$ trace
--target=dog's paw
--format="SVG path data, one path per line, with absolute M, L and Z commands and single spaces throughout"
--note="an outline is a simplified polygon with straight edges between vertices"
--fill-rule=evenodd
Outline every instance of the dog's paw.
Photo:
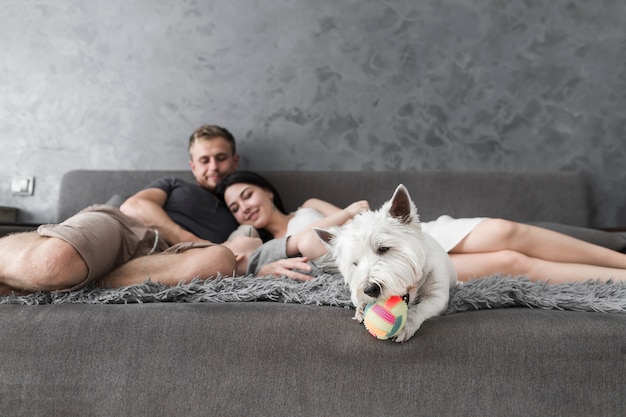
M 394 341 L 399 343 L 408 341 L 417 331 L 421 326 L 425 320 L 419 315 L 415 316 L 409 315 L 406 322 L 404 327 L 393 339 Z M 411 313 L 411 310 L 408 311 Z
M 357 308 L 355 314 L 353 318 L 355 320 L 359 323 L 362 323 L 364 319 L 364 308 L 361 306 Z
M 418 325 L 415 329 L 413 326 L 409 326 L 408 322 L 403 329 L 393 338 L 393 342 L 394 341 L 398 343 L 402 343 L 408 341 L 415 334 L 419 327 Z

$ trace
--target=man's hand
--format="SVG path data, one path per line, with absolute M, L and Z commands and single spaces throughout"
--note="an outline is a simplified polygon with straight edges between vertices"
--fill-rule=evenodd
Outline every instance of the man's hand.
M 308 259 L 307 257 L 295 257 L 293 258 L 282 259 L 262 266 L 257 273 L 258 276 L 263 276 L 270 275 L 275 277 L 286 276 L 292 279 L 300 281 L 307 281 L 312 279 L 312 276 L 300 272 L 299 271 L 311 272 L 311 266 L 307 263 Z

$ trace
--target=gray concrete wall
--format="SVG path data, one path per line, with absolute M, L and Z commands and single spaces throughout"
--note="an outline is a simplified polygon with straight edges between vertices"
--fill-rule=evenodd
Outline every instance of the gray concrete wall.
M 204 122 L 220 124 L 230 128 L 237 137 L 244 167 L 251 169 L 347 170 L 576 171 L 587 174 L 598 209 L 594 219 L 596 226 L 626 226 L 626 2 L 614 0 L 440 0 L 426 1 L 398 0 L 210 0 L 5 0 L 0 7 L 0 205 L 20 207 L 20 221 L 55 221 L 59 181 L 64 172 L 74 169 L 185 169 L 188 165 L 185 142 L 193 129 Z M 36 176 L 35 195 L 14 198 L 10 192 L 11 177 Z

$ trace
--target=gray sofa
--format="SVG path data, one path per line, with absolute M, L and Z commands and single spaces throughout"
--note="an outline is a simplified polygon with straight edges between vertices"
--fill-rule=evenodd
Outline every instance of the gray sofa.
M 0 415 L 30 416 L 344 416 L 626 416 L 626 314 L 618 314 L 521 308 L 486 309 L 446 315 L 429 320 L 409 342 L 402 344 L 376 340 L 351 319 L 353 312 L 347 308 L 272 302 L 233 302 L 225 303 L 145 303 L 114 305 L 106 304 L 0 305 Z M 439 215 L 503 217 L 524 222 L 541 222 L 619 250 L 624 248 L 624 236 L 593 233 L 586 229 L 593 209 L 583 177 L 569 173 L 367 172 L 263 172 L 279 189 L 287 207 L 293 209 L 306 198 L 316 196 L 343 205 L 366 197 L 375 208 L 390 196 L 397 184 L 404 183 L 416 201 L 423 220 L 430 220 Z M 112 196 L 128 196 L 153 179 L 168 174 L 192 180 L 191 174 L 183 171 L 72 171 L 63 176 L 59 206 L 60 221 L 91 203 L 106 203 Z

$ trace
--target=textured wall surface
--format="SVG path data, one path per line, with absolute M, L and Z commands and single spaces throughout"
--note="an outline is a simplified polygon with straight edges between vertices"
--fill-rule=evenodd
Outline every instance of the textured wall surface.
M 244 168 L 257 169 L 556 171 L 577 171 L 587 174 L 598 209 L 594 221 L 596 226 L 626 226 L 626 3 L 620 0 L 437 0 L 416 2 L 411 0 L 203 0 L 4 0 L 0 5 L 0 205 L 20 207 L 20 221 L 55 221 L 59 179 L 70 169 L 186 169 L 186 138 L 197 125 L 207 122 L 224 124 L 238 137 Z M 19 175 L 36 175 L 35 195 L 17 198 L 10 194 L 10 179 Z

